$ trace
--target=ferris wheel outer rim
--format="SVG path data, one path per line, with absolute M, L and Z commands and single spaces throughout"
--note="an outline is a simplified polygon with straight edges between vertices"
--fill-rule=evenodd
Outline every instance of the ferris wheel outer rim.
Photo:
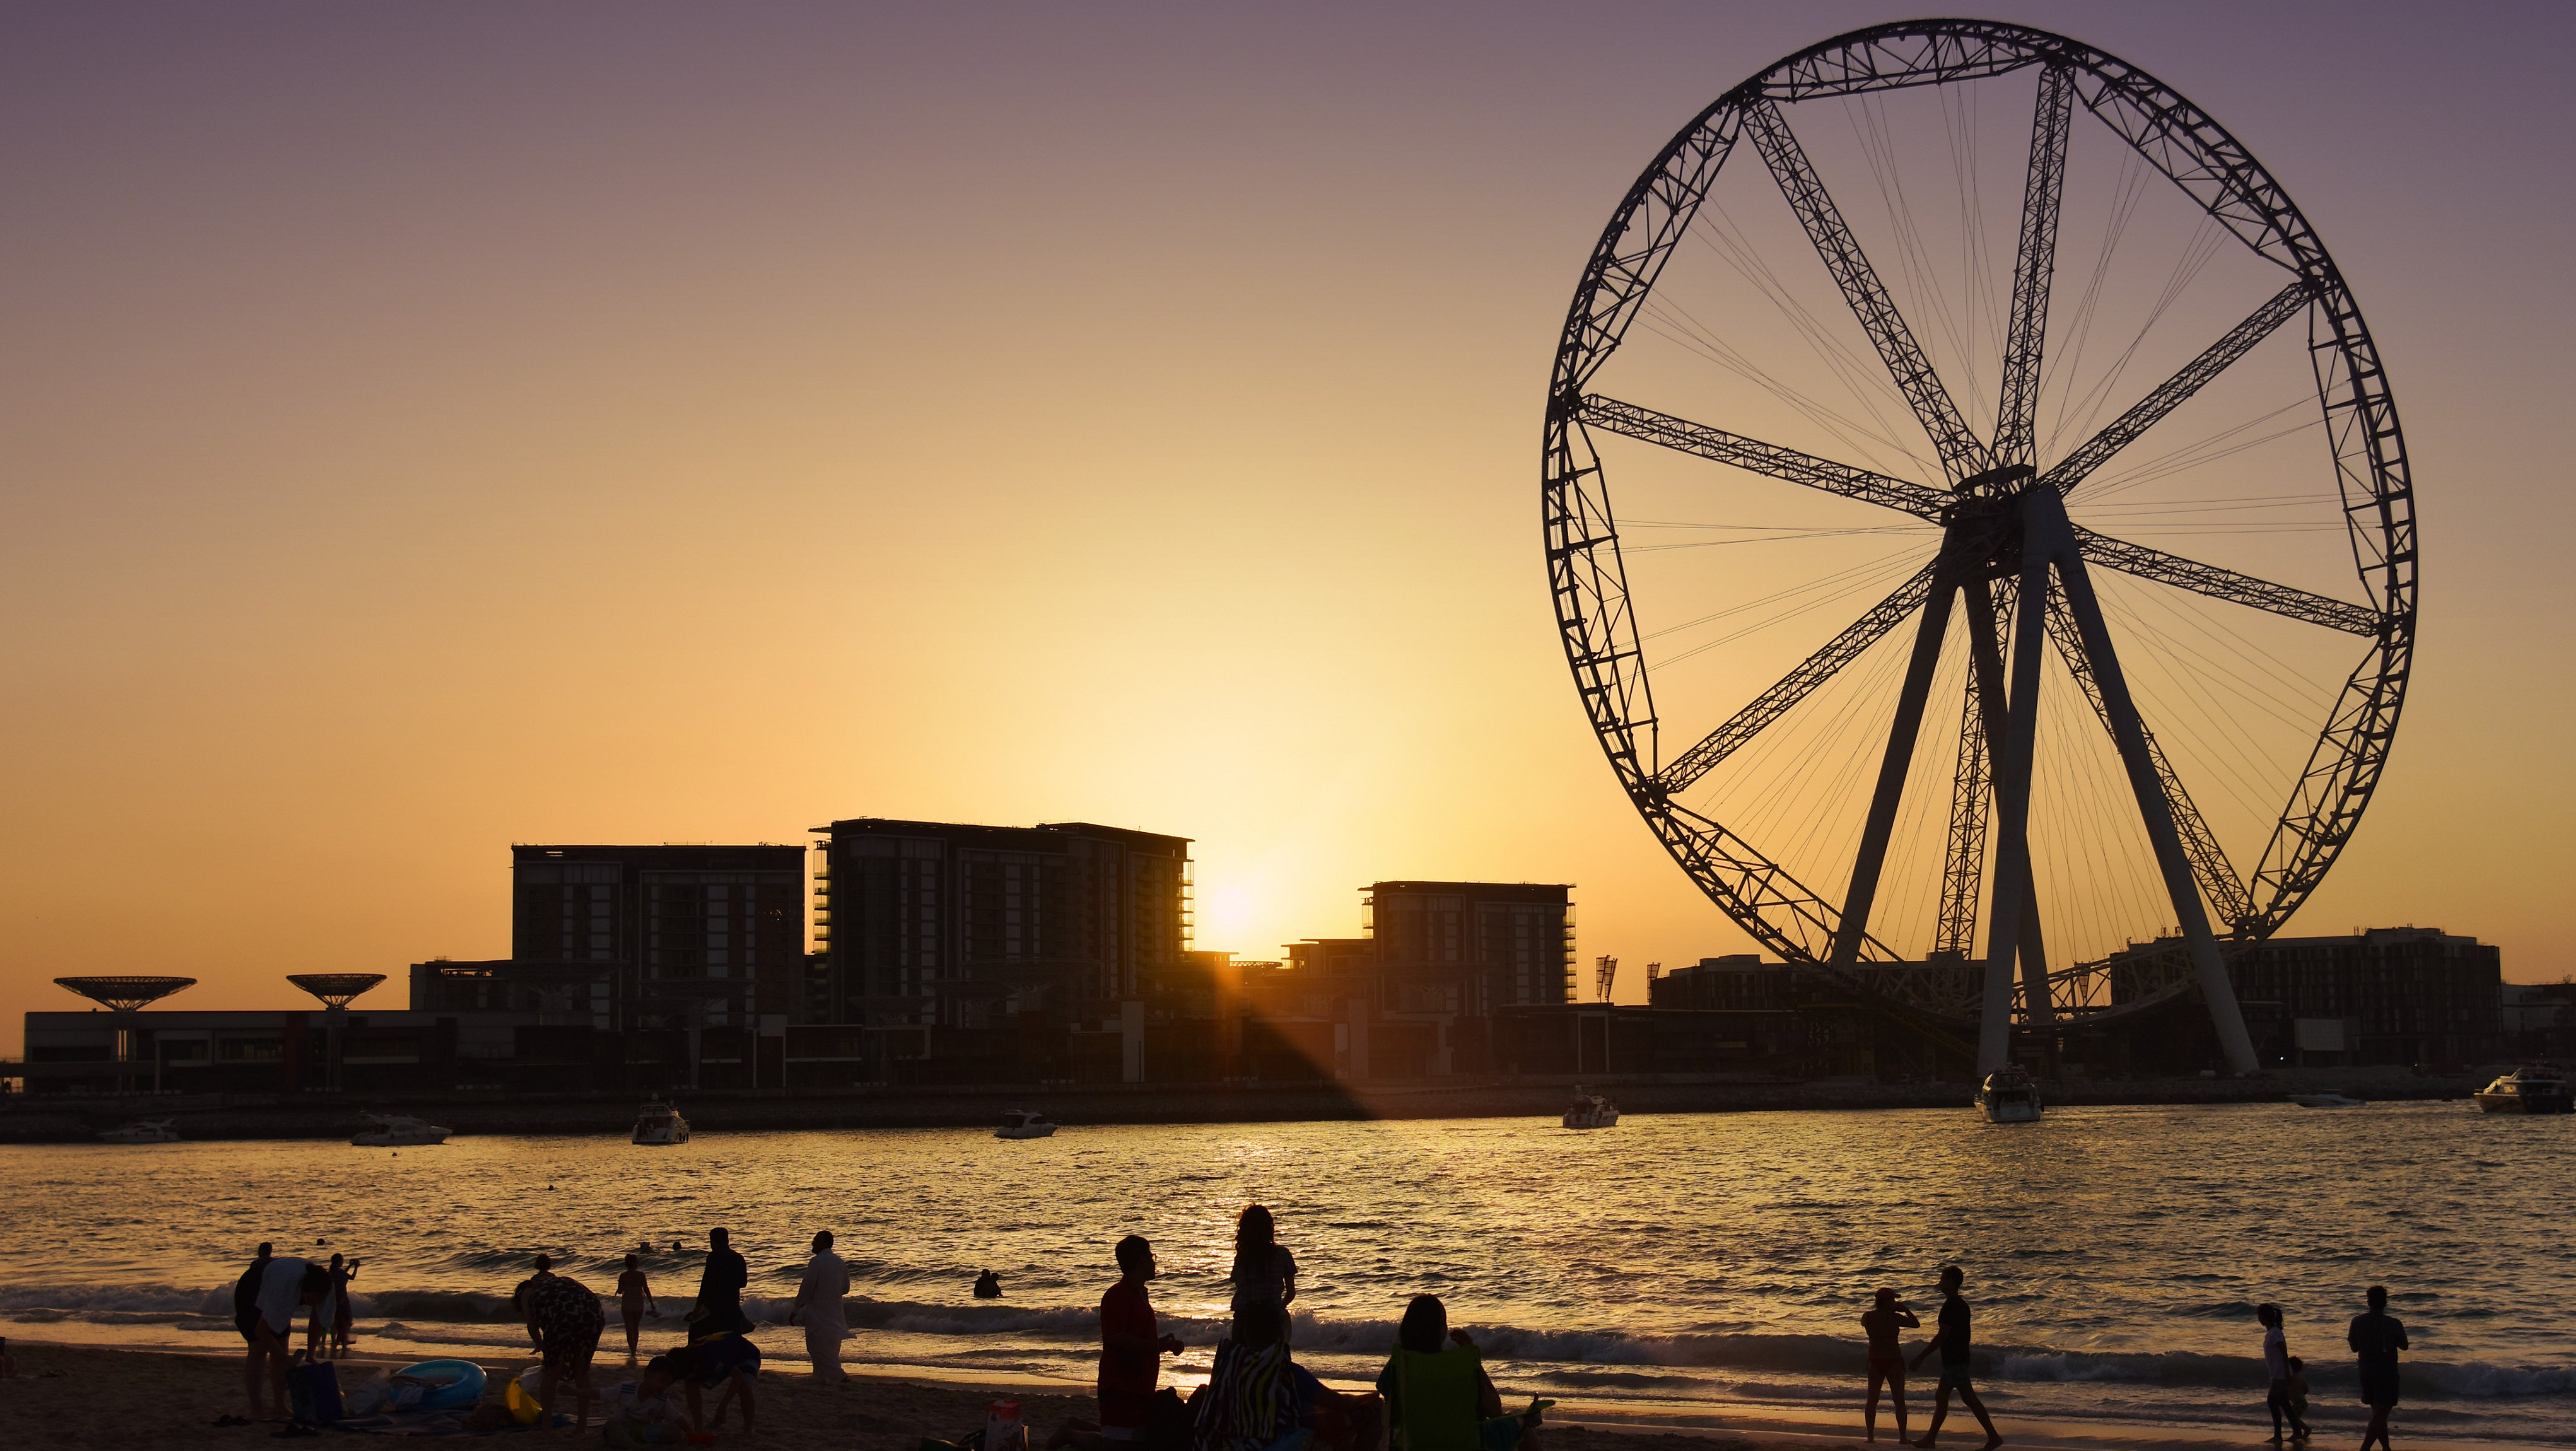
M 2348 842 L 2383 772 L 2411 672 L 2419 582 L 2411 475 L 2392 397 L 2371 336 L 2337 266 L 2287 192 L 2235 137 L 2174 89 L 2130 62 L 2060 34 L 2000 22 L 1938 19 L 1889 23 L 1846 32 L 1797 51 L 1723 92 L 1674 135 L 1628 188 L 1587 260 L 1555 352 L 1542 437 L 1542 524 L 1561 643 L 1603 752 L 1635 806 L 1678 865 L 1745 931 L 1785 960 L 1811 962 L 1839 910 L 1767 860 L 1747 861 L 1724 849 L 1740 839 L 1721 824 L 1664 796 L 1647 761 L 1659 761 L 1658 717 L 1629 607 L 1625 571 L 1605 477 L 1578 415 L 1584 384 L 1614 352 L 1741 133 L 1727 126 L 1754 97 L 1851 94 L 2000 76 L 2035 64 L 2064 63 L 2100 83 L 2082 103 L 2256 254 L 2299 275 L 2310 287 L 2308 343 L 2359 582 L 2379 615 L 2379 634 L 2339 693 L 2245 889 L 2273 888 L 2258 915 L 2231 924 L 2235 942 L 2268 938 L 2309 898 Z M 1772 92 L 1774 81 L 1837 54 L 1902 38 L 1987 48 L 1935 79 Z M 2221 198 L 2254 208 L 2263 234 L 2248 237 L 2241 212 L 2233 221 L 2101 109 L 2123 99 L 2148 112 L 2164 142 L 2178 140 L 2211 171 Z M 1668 236 L 1623 259 L 1618 247 L 1661 192 Z M 2336 438 L 2338 397 L 2348 391 L 2350 415 L 2363 421 L 2359 465 Z M 1702 137 L 1714 143 L 1694 178 L 1671 173 Z M 2376 558 L 2370 557 L 2357 511 L 2377 508 Z M 1598 306 L 1616 268 L 1628 274 L 1606 313 Z M 1800 930 L 1759 910 L 1764 896 Z

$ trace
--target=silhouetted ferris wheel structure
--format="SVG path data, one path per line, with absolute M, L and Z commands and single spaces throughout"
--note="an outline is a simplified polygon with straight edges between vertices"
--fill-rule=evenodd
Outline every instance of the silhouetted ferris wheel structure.
M 1626 193 L 1582 275 L 1556 355 L 1544 427 L 1543 517 L 1556 616 L 1583 704 L 1624 790 L 1674 858 L 1721 908 L 1769 950 L 1851 992 L 1976 1036 L 1981 1074 L 2008 1058 L 2013 1032 L 2100 1021 L 2199 991 L 2235 1072 L 2257 1066 L 2223 954 L 2273 934 L 2315 890 L 2351 836 L 2379 779 L 2403 702 L 2416 630 L 2416 538 L 2408 470 L 2391 392 L 2368 331 L 2336 265 L 2281 187 L 2208 115 L 2137 67 L 2063 36 L 2005 24 L 1935 19 L 1872 27 L 1813 45 L 1728 91 L 1683 128 Z M 1614 435 L 1732 467 L 1709 489 L 1795 486 L 1885 509 L 1922 544 L 1897 587 L 1720 722 L 1666 751 L 1642 628 L 1600 447 Z M 1598 376 L 1637 325 L 1725 167 L 1767 171 L 1761 202 L 1793 217 L 1874 356 L 1852 349 L 1932 445 L 1918 477 L 1826 456 L 1606 395 Z M 1999 84 L 2036 100 L 2024 161 L 2008 297 L 1993 295 L 1983 376 L 1943 376 L 1800 139 L 1810 113 L 1831 124 L 1837 103 L 1882 160 L 1907 138 L 1871 118 L 1893 92 Z M 2039 419 L 2070 133 L 2093 130 L 2079 112 L 2103 123 L 2116 164 L 2178 187 L 2212 247 L 2242 248 L 2278 289 L 2154 386 L 2123 385 L 2103 406 L 2123 411 L 2054 449 Z M 2084 526 L 2087 483 L 2266 340 L 2297 321 L 2307 332 L 2298 424 L 2326 441 L 2308 453 L 2318 508 L 2349 537 L 2352 599 L 2189 558 Z M 2165 648 L 2104 609 L 2105 572 L 2191 595 L 2181 606 L 2263 612 L 2304 627 L 2272 651 L 2285 674 L 2315 659 L 2324 714 L 2281 740 L 2306 740 L 2244 770 L 2290 788 L 2250 874 L 2233 863 L 2134 696 L 2121 651 Z M 2032 806 L 2046 654 L 2061 718 L 2082 720 L 2140 850 L 2131 872 L 2172 916 L 2135 924 L 2167 949 L 2127 954 L 2117 1002 L 2102 960 L 2049 968 L 2034 876 Z M 1840 768 L 1849 869 L 1841 881 L 1804 877 L 1738 820 L 1753 800 L 1689 799 L 1723 763 L 1747 750 L 1886 639 L 1875 702 L 1856 692 L 1843 715 L 1870 719 Z M 1948 668 L 1959 692 L 1954 758 L 1927 768 L 1951 779 L 1946 819 L 1918 802 L 1916 880 L 1897 882 L 1886 869 L 1937 676 Z M 1861 192 L 1891 219 L 1889 252 L 1921 245 L 1903 175 L 1878 174 Z M 1873 909 L 1911 892 L 1930 935 L 1910 954 L 1873 930 Z M 1732 372 L 1770 387 L 1779 374 L 1745 355 L 1761 341 L 1713 327 L 1696 334 Z M 2242 518 L 2219 511 L 2289 507 L 2202 493 L 2146 517 Z M 1770 292 L 1787 264 L 1737 269 Z M 2176 476 L 2225 452 L 2213 445 L 2172 464 Z M 2237 672 L 2249 692 L 2267 688 L 2256 670 Z

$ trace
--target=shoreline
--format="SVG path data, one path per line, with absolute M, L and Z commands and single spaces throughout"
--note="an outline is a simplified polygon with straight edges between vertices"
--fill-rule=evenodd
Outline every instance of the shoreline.
M 1442 1083 L 1379 1084 L 976 1086 L 815 1090 L 702 1090 L 676 1095 L 696 1131 L 743 1132 L 989 1127 L 1005 1110 L 1034 1106 L 1065 1127 L 1531 1117 L 1555 1119 L 1577 1085 L 1606 1094 L 1628 1115 L 1968 1108 L 1971 1086 L 1963 1082 L 1892 1084 L 1846 1079 L 1788 1080 L 1709 1076 L 1596 1074 Z M 140 1095 L 110 1099 L 17 1101 L 0 1110 L 0 1144 L 80 1143 L 136 1117 L 172 1118 L 183 1141 L 345 1139 L 363 1107 L 432 1117 L 459 1135 L 626 1134 L 634 1123 L 634 1094 L 425 1093 L 398 1098 L 314 1094 L 300 1097 Z M 2465 1100 L 2494 1075 L 2423 1076 L 2394 1067 L 2369 1069 L 2283 1069 L 2250 1078 L 2069 1079 L 2042 1085 L 2050 1107 L 2155 1107 L 2281 1102 L 2293 1092 L 2343 1088 L 2375 1101 Z
M 0 1439 L 12 1445 L 99 1446 L 171 1451 L 272 1436 L 268 1424 L 212 1430 L 209 1421 L 244 1409 L 239 1355 L 12 1340 L 20 1379 L 0 1384 Z M 815 1383 L 801 1360 L 779 1355 L 763 1368 L 759 1432 L 745 1439 L 736 1424 L 718 1442 L 863 1451 L 915 1451 L 923 1438 L 950 1438 L 976 1425 L 993 1399 L 1018 1399 L 1035 1443 L 1065 1418 L 1094 1414 L 1088 1389 L 1029 1376 L 850 1364 L 848 1387 L 832 1388 Z M 1722 1402 L 1650 1409 L 1563 1397 L 1549 1413 L 1543 1443 L 1548 1451 L 1806 1451 L 1824 1444 L 1863 1444 L 1855 1389 L 1853 1406 L 1803 1412 Z M 2251 1403 L 2244 1431 L 2126 1421 L 2031 1420 L 1998 1413 L 2007 1444 L 2037 1451 L 2195 1451 L 2262 1440 Z M 2415 1451 L 2494 1451 L 2510 1442 L 2406 1435 Z M 347 1356 L 343 1385 L 356 1385 L 378 1368 L 412 1363 L 407 1357 Z M 468 1356 L 494 1374 L 486 1399 L 494 1399 L 520 1358 Z M 628 1377 L 623 1359 L 603 1352 L 593 1380 L 602 1389 Z M 1976 1445 L 1974 1420 L 1954 1414 L 1945 1443 L 1962 1449 Z M 1898 1445 L 1883 1411 L 1881 1445 Z

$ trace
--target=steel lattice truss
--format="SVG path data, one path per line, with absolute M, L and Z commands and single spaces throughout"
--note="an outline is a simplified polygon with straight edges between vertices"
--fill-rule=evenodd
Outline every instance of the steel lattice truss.
M 2041 642 L 2059 657 L 2123 760 L 2186 940 L 2163 957 L 2132 962 L 2133 1010 L 2198 986 L 2227 1030 L 2235 1011 L 2219 952 L 2268 937 L 2310 896 L 2350 837 L 2384 769 L 2412 661 L 2417 598 L 2413 496 L 2393 399 L 2370 336 L 2333 262 L 2288 197 L 2235 138 L 2172 89 L 2123 61 L 2064 37 L 2008 24 L 1942 20 L 1884 25 L 1823 41 L 1733 88 L 1684 127 L 1629 189 L 1585 267 L 1555 358 L 1543 438 L 1543 520 L 1556 617 L 1582 702 L 1621 784 L 1677 863 L 1763 946 L 1848 993 L 1871 995 L 1932 1025 L 1981 1025 L 1981 1056 L 1994 1058 L 2007 1025 L 2070 1016 L 2098 1020 L 2110 1012 L 2102 963 L 2047 968 L 2031 886 L 2025 827 Z M 1611 433 L 1915 517 L 1944 531 L 1937 556 L 1720 726 L 1665 757 L 1595 438 Z M 1940 487 L 1834 461 L 1603 395 L 1592 381 L 1626 336 L 1721 169 L 1748 139 L 1941 460 Z M 1795 134 L 1787 110 L 1799 101 L 1993 78 L 2039 68 L 1994 437 L 1978 438 L 1878 277 Z M 2070 131 L 2080 105 L 2284 280 L 2277 294 L 2061 458 L 2041 460 L 2034 425 Z M 2074 526 L 2060 504 L 2123 450 L 2294 319 L 2302 317 L 2363 603 L 2298 589 Z M 2366 641 L 2250 877 L 2231 863 L 2131 698 L 2089 578 L 2103 568 Z M 1837 901 L 1679 795 L 1909 620 L 1916 644 L 1853 876 Z M 1939 643 L 1957 615 L 1971 642 L 1935 949 L 1964 967 L 1896 969 L 1898 954 L 1866 931 L 1872 895 Z M 1982 905 L 1991 945 L 1981 970 L 1971 959 Z

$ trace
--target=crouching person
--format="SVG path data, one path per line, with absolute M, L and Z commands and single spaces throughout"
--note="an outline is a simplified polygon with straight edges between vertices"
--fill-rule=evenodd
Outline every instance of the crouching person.
M 701 1338 L 665 1356 L 685 1390 L 690 1431 L 709 1431 L 721 1426 L 730 1403 L 738 1394 L 743 1407 L 743 1425 L 746 1436 L 755 1430 L 755 1379 L 762 1365 L 760 1349 L 740 1332 L 730 1330 Z M 702 1392 L 711 1389 L 718 1391 L 712 1415 L 704 1414 Z
M 662 1354 L 646 1364 L 639 1380 L 620 1383 L 606 1394 L 605 1440 L 614 1448 L 673 1445 L 684 1442 L 687 1434 L 680 1411 L 672 1402 L 669 1394 L 681 1376 L 671 1356 Z

